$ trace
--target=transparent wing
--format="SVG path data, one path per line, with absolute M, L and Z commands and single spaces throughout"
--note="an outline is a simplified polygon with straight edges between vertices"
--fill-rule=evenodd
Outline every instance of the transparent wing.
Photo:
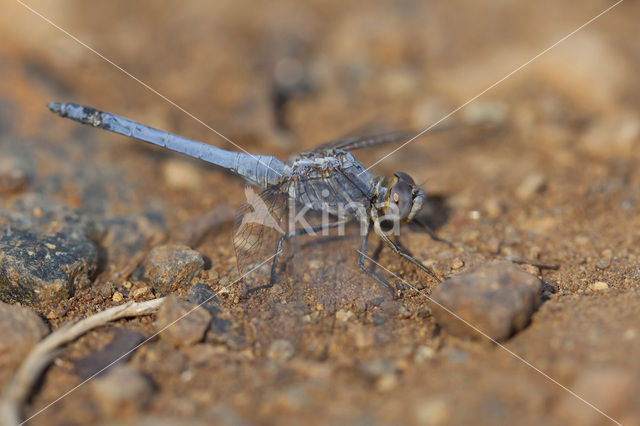
M 392 132 L 362 137 L 353 137 L 343 138 L 325 143 L 313 150 L 316 152 L 324 151 L 330 149 L 341 149 L 347 151 L 356 150 L 384 144 L 406 140 L 415 135 L 414 133 L 403 131 Z
M 332 141 L 323 144 L 314 149 L 314 152 L 319 152 L 331 149 L 341 149 L 347 151 L 351 151 L 391 143 L 403 141 L 407 141 L 421 133 L 418 131 L 395 131 L 391 132 L 383 133 L 360 137 L 350 137 L 342 138 Z M 456 124 L 439 124 L 431 128 L 426 133 L 431 134 L 435 132 L 447 131 L 457 126 Z
M 245 273 L 263 263 L 264 271 L 271 267 L 271 259 L 275 255 L 277 243 L 287 230 L 288 197 L 285 184 L 278 186 L 270 187 L 257 194 L 251 187 L 244 188 L 247 201 L 237 212 L 234 222 L 233 242 L 236 254 L 238 267 L 241 273 Z

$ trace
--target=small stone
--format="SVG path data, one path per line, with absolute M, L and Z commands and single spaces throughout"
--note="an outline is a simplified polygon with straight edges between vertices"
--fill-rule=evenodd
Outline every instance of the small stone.
M 522 201 L 526 201 L 538 193 L 542 192 L 546 186 L 546 184 L 544 176 L 540 174 L 532 174 L 527 176 L 517 188 L 515 193 L 516 197 Z
M 132 290 L 131 291 L 131 297 L 135 300 L 141 299 L 143 298 L 151 295 L 151 287 L 143 286 L 145 287 L 136 288 Z
M 460 318 L 488 335 L 492 339 L 503 341 L 527 325 L 540 300 L 541 294 L 541 283 L 538 278 L 525 272 L 508 262 L 493 262 L 481 266 L 463 274 L 459 274 L 445 281 L 435 288 L 432 295 L 434 301 L 431 305 L 435 319 L 446 331 L 459 336 L 481 338 L 481 334 L 463 322 Z M 440 307 L 441 304 L 455 315 Z
M 356 315 L 351 311 L 345 308 L 341 310 L 337 311 L 335 315 L 337 320 L 341 322 L 346 322 L 348 321 Z
M 203 270 L 204 264 L 204 260 L 201 254 L 181 244 L 173 244 L 155 247 L 151 252 L 145 264 L 145 276 L 152 285 L 156 295 L 165 295 L 182 287 L 189 285 L 192 279 Z
M 200 342 L 204 339 L 206 333 L 209 328 L 211 320 L 211 316 L 207 310 L 180 299 L 174 295 L 169 295 L 158 311 L 155 325 L 158 332 L 162 331 L 160 336 L 167 339 L 177 346 L 185 346 Z
M 499 218 L 505 211 L 505 207 L 503 203 L 499 200 L 495 198 L 490 198 L 485 201 L 484 205 L 484 209 L 486 212 L 488 217 L 494 219 Z
M 434 348 L 427 346 L 419 346 L 416 350 L 413 358 L 415 363 L 422 363 L 426 361 L 435 357 L 436 352 Z
M 451 268 L 455 270 L 462 268 L 464 266 L 464 262 L 461 259 L 457 258 L 455 259 L 454 259 L 452 263 Z
M 292 343 L 287 340 L 281 339 L 272 342 L 267 353 L 268 357 L 273 360 L 288 360 L 292 358 L 295 352 L 295 349 Z
M 110 415 L 127 413 L 132 414 L 144 407 L 152 398 L 154 391 L 154 386 L 150 379 L 142 373 L 126 365 L 119 364 L 109 369 L 105 374 L 90 381 L 90 387 L 96 402 L 103 411 Z
M 202 187 L 202 174 L 198 169 L 196 164 L 189 160 L 179 159 L 170 159 L 164 162 L 162 169 L 164 180 L 168 187 L 175 190 L 194 190 Z
M 113 294 L 112 299 L 115 302 L 120 302 L 124 299 L 123 294 L 117 291 Z
M 451 412 L 451 406 L 446 400 L 441 397 L 435 397 L 435 398 L 424 401 L 417 406 L 415 413 L 417 424 L 428 426 L 435 426 L 447 424 L 450 422 Z
M 191 287 L 186 297 L 186 300 L 196 305 L 201 306 L 207 310 L 212 315 L 218 314 L 221 310 L 218 298 L 215 292 L 206 285 L 201 283 L 198 283 Z
M 605 291 L 610 289 L 610 286 L 605 282 L 601 281 L 597 281 L 591 284 L 590 284 L 589 288 L 593 291 Z
M 30 309 L 25 307 L 16 306 L 0 302 L 0 337 L 0 359 L 7 357 L 14 359 L 25 355 L 27 351 L 49 333 L 49 329 L 40 316 Z
M 610 265 L 610 260 L 608 259 L 602 259 L 596 263 L 596 267 L 601 270 L 607 269 Z
M 382 392 L 391 390 L 397 386 L 398 380 L 398 375 L 391 373 L 381 375 L 375 383 L 376 390 Z

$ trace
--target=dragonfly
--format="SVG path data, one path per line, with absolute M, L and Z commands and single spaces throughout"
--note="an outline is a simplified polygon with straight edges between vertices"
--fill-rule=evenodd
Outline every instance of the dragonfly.
M 287 240 L 300 235 L 313 235 L 357 220 L 361 226 L 361 244 L 357 259 L 359 267 L 374 279 L 394 292 L 394 287 L 372 267 L 368 268 L 365 263 L 369 237 L 373 233 L 399 256 L 415 265 L 438 282 L 442 281 L 434 270 L 416 258 L 397 239 L 399 225 L 414 221 L 425 228 L 434 240 L 451 244 L 436 235 L 426 224 L 419 222 L 417 216 L 425 202 L 425 192 L 407 173 L 399 172 L 388 178 L 374 175 L 353 157 L 352 151 L 402 140 L 410 134 L 403 132 L 392 132 L 372 136 L 343 138 L 323 144 L 312 151 L 301 153 L 284 162 L 274 156 L 252 154 L 227 150 L 147 126 L 133 120 L 86 106 L 69 103 L 52 102 L 47 105 L 52 112 L 75 121 L 160 146 L 215 165 L 240 176 L 262 191 L 256 194 L 246 189 L 247 201 L 239 210 L 234 221 L 233 241 L 239 271 L 246 271 L 249 267 L 272 257 L 268 284 L 261 287 L 272 287 L 277 280 L 278 262 L 283 245 Z M 320 225 L 310 225 L 301 212 L 322 213 L 324 219 Z

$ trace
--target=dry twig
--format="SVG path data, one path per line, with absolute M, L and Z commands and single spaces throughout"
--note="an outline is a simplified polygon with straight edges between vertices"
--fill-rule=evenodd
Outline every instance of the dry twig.
M 65 325 L 45 338 L 35 346 L 18 369 L 10 382 L 6 386 L 0 408 L 0 420 L 5 426 L 21 425 L 21 408 L 33 391 L 34 385 L 46 368 L 60 352 L 60 347 L 76 339 L 92 329 L 121 318 L 147 315 L 157 311 L 159 307 L 163 302 L 164 297 L 138 303 L 130 302 L 114 307 L 105 310 L 72 324 Z

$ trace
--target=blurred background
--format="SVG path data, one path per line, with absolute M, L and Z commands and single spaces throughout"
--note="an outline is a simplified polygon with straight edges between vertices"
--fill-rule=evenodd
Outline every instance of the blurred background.
M 476 0 L 432 1 L 180 1 L 172 0 L 27 2 L 42 18 L 17 2 L 6 0 L 0 20 L 0 208 L 11 209 L 22 196 L 43 196 L 109 223 L 136 218 L 140 239 L 112 233 L 105 245 L 110 260 L 96 282 L 105 282 L 136 253 L 147 249 L 156 238 L 173 241 L 190 221 L 217 206 L 237 207 L 244 200 L 243 181 L 180 156 L 54 117 L 46 108 L 47 101 L 64 101 L 87 105 L 227 149 L 237 149 L 206 127 L 211 127 L 250 152 L 286 158 L 326 141 L 360 132 L 427 128 L 613 4 L 605 0 L 557 1 Z M 587 395 L 624 420 L 634 419 L 630 391 L 614 379 L 639 373 L 637 339 L 623 339 L 625 331 L 640 329 L 634 310 L 638 303 L 638 146 L 640 142 L 639 83 L 640 48 L 637 37 L 638 1 L 627 0 L 447 119 L 448 131 L 422 136 L 373 168 L 379 174 L 407 171 L 433 195 L 442 197 L 449 213 L 437 224 L 445 238 L 466 243 L 464 253 L 444 251 L 423 236 L 409 237 L 410 245 L 440 273 L 450 274 L 454 257 L 468 266 L 502 255 L 537 258 L 563 265 L 559 271 L 545 271 L 543 279 L 557 291 L 522 338 L 515 338 L 511 348 L 565 383 L 579 383 L 581 366 L 620 368 L 613 373 L 614 402 L 597 392 Z M 220 379 L 221 391 L 185 393 L 168 378 L 149 412 L 183 415 L 195 420 L 298 421 L 313 413 L 317 422 L 460 424 L 470 421 L 505 422 L 512 419 L 561 423 L 599 422 L 602 418 L 511 358 L 483 344 L 455 341 L 442 343 L 434 325 L 425 338 L 418 326 L 403 334 L 405 343 L 379 351 L 376 345 L 355 351 L 368 360 L 384 355 L 403 376 L 388 389 L 374 379 L 352 379 L 345 366 L 352 361 L 347 340 L 321 364 L 298 364 L 282 376 L 250 360 L 234 361 L 240 368 Z M 229 226 L 197 245 L 213 266 L 215 277 L 232 276 L 235 264 Z M 81 409 L 88 396 L 79 392 L 75 399 L 58 405 L 36 423 L 104 419 L 89 408 Z M 446 347 L 434 362 L 401 361 L 417 338 Z M 44 405 L 77 379 L 63 372 L 48 381 L 34 405 Z M 614 290 L 597 299 L 585 289 L 595 280 L 608 281 Z M 392 145 L 357 154 L 366 166 L 391 151 Z M 51 320 L 54 325 L 74 317 L 71 311 Z M 593 266 L 604 259 L 609 261 L 605 269 Z M 261 384 L 245 377 L 266 377 Z M 305 388 L 309 401 L 295 392 Z M 389 323 L 389 333 L 402 324 Z

